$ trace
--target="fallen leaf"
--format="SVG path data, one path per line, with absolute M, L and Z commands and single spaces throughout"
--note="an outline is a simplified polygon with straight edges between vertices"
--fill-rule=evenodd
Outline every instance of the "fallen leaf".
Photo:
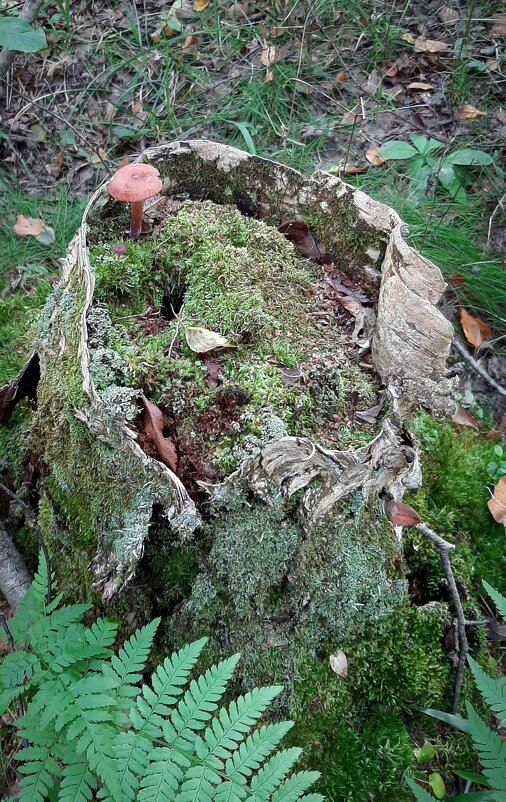
M 462 274 L 454 273 L 456 274 L 452 274 L 447 277 L 449 283 L 455 286 L 460 286 L 464 284 L 465 282 L 465 278 Z
M 401 35 L 401 40 L 405 41 L 410 44 L 414 44 L 414 39 L 413 35 L 408 32 L 403 32 Z
M 494 20 L 494 24 L 490 32 L 493 37 L 506 37 L 506 14 L 500 13 L 494 13 L 491 18 Z
M 212 356 L 206 355 L 203 359 L 207 373 L 207 382 L 209 386 L 217 386 L 223 383 L 223 375 L 222 368 L 218 360 Z
M 194 0 L 194 2 L 193 7 L 196 12 L 200 12 L 206 9 L 209 5 L 209 0 Z
M 366 152 L 365 157 L 372 165 L 377 166 L 384 164 L 387 161 L 380 155 L 378 146 L 371 146 Z
M 219 348 L 236 347 L 228 339 L 218 333 L 206 329 L 202 327 L 188 327 L 185 331 L 186 342 L 191 350 L 197 353 L 204 353 Z
M 64 163 L 64 158 L 63 151 L 59 150 L 55 155 L 51 163 L 46 165 L 46 169 L 49 175 L 53 176 L 54 178 L 58 178 L 62 171 Z
M 261 63 L 265 66 L 269 67 L 276 62 L 276 47 L 267 43 L 264 43 L 260 58 Z
M 346 174 L 358 174 L 366 172 L 370 169 L 370 164 L 364 164 L 362 165 L 347 165 L 341 170 L 340 168 L 339 172 L 343 172 Z M 332 172 L 335 170 L 333 169 L 330 171 Z
M 199 37 L 193 34 L 187 36 L 183 42 L 182 47 L 184 48 L 188 48 L 197 44 L 199 40 Z
M 442 777 L 439 773 L 435 772 L 429 775 L 428 782 L 435 796 L 438 800 L 443 798 L 446 794 L 446 790 L 444 782 Z
M 419 765 L 422 765 L 426 763 L 431 761 L 435 756 L 436 752 L 432 744 L 426 741 L 425 741 L 422 747 L 414 749 L 413 752 Z
M 477 432 L 481 428 L 479 423 L 470 412 L 466 409 L 459 405 L 457 411 L 452 417 L 452 421 L 455 423 L 475 429 Z
M 424 91 L 433 90 L 434 88 L 430 83 L 419 81 L 415 81 L 407 85 L 407 89 L 412 90 L 417 90 Z
M 450 7 L 444 6 L 439 10 L 438 14 L 443 23 L 448 25 L 452 25 L 459 21 L 460 16 L 458 12 Z
M 355 413 L 355 417 L 366 422 L 371 424 L 375 424 L 378 416 L 383 406 L 384 402 L 384 396 L 382 396 L 379 402 L 375 405 L 367 410 L 361 411 Z
M 330 655 L 329 660 L 330 666 L 332 670 L 336 674 L 341 677 L 346 677 L 348 672 L 348 663 L 346 655 L 343 651 L 339 650 L 335 655 Z
M 71 58 L 69 54 L 64 54 L 60 59 L 56 61 L 49 64 L 47 68 L 47 76 L 51 79 L 55 77 L 56 75 L 64 73 L 64 69 L 69 63 Z
M 397 501 L 394 499 L 390 499 L 385 502 L 384 507 L 385 514 L 392 524 L 396 526 L 415 526 L 422 521 L 415 510 L 401 501 Z
M 355 298 L 347 296 L 336 295 L 336 299 L 340 304 L 342 306 L 355 317 L 356 317 L 363 308 L 361 302 Z
M 152 442 L 158 453 L 160 460 L 168 467 L 175 472 L 177 468 L 177 452 L 173 441 L 170 437 L 166 437 L 162 434 L 165 427 L 165 421 L 163 412 L 142 394 L 142 400 L 145 409 L 144 420 L 144 429 L 146 434 Z
M 299 364 L 294 368 L 284 368 L 281 372 L 281 378 L 284 383 L 288 385 L 294 385 L 299 383 L 303 380 L 304 376 Z
M 489 340 L 493 337 L 493 330 L 485 323 L 478 318 L 474 317 L 463 308 L 461 311 L 461 325 L 467 340 L 475 347 L 479 347 L 484 341 Z
M 16 222 L 13 227 L 14 232 L 19 236 L 32 236 L 36 237 L 41 234 L 44 229 L 45 225 L 44 221 L 42 219 L 38 219 L 22 216 L 24 215 L 17 215 Z
M 318 262 L 321 260 L 321 252 L 316 243 L 312 235 L 309 227 L 305 222 L 296 220 L 282 222 L 278 229 L 280 233 L 284 234 L 286 238 L 293 242 L 302 257 Z
M 370 301 L 369 297 L 365 294 L 357 290 L 355 290 L 347 286 L 336 276 L 325 275 L 325 283 L 339 294 L 349 295 L 362 303 L 369 303 Z
M 363 120 L 362 110 L 360 105 L 356 105 L 350 110 L 345 112 L 342 117 L 339 124 L 344 126 L 356 124 L 355 123 L 360 120 Z
M 346 72 L 341 70 L 336 75 L 334 80 L 339 83 L 340 82 L 342 82 L 347 79 L 347 74 Z
M 55 233 L 52 227 L 46 225 L 44 229 L 41 234 L 35 237 L 38 242 L 46 246 L 52 245 L 55 241 Z
M 272 70 L 268 69 L 267 68 L 264 79 L 264 83 L 267 83 L 273 81 L 274 77 L 274 74 Z
M 493 494 L 487 503 L 488 508 L 495 521 L 506 526 L 506 476 L 503 476 L 495 486 Z
M 450 47 L 450 44 L 438 40 L 426 39 L 423 37 L 418 37 L 413 41 L 414 51 L 419 52 L 438 53 L 447 51 Z
M 473 106 L 469 104 L 465 104 L 465 105 L 459 108 L 455 113 L 455 119 L 459 121 L 470 120 L 475 120 L 487 115 L 487 112 L 482 111 Z

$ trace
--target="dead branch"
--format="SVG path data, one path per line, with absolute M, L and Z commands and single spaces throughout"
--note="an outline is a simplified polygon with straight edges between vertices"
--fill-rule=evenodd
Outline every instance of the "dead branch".
M 457 650 L 458 656 L 457 670 L 455 679 L 451 711 L 454 715 L 458 711 L 468 651 L 468 644 L 466 632 L 466 621 L 450 560 L 450 553 L 456 547 L 439 536 L 425 523 L 418 523 L 416 528 L 437 546 L 457 620 L 458 646 Z
M 36 18 L 43 1 L 44 0 L 25 0 L 22 8 L 19 14 L 19 18 L 31 24 Z M 12 64 L 16 55 L 16 52 L 5 47 L 0 51 L 0 75 L 1 77 L 5 76 Z
M 31 579 L 25 564 L 19 552 L 7 532 L 2 523 L 0 521 L 0 590 L 3 595 L 12 609 L 15 610 L 31 583 Z
M 490 375 L 477 361 L 467 350 L 463 344 L 457 339 L 457 338 L 453 338 L 452 345 L 470 366 L 494 389 L 502 396 L 506 397 L 506 389 L 497 383 Z

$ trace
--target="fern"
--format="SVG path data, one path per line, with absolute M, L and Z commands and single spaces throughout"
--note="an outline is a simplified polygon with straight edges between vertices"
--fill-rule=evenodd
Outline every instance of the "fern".
M 10 624 L 17 650 L 5 656 L 0 664 L 0 711 L 16 705 L 21 697 L 25 711 L 16 721 L 18 735 L 30 744 L 15 754 L 21 779 L 19 802 L 89 802 L 94 798 L 111 802 L 322 802 L 322 795 L 305 793 L 318 777 L 316 772 L 292 770 L 302 751 L 295 748 L 275 751 L 293 723 L 261 724 L 263 715 L 282 687 L 256 688 L 224 706 L 221 702 L 240 656 L 229 657 L 195 677 L 195 665 L 208 639 L 189 644 L 163 661 L 144 685 L 142 681 L 159 618 L 134 633 L 115 654 L 112 650 L 118 624 L 99 618 L 90 628 L 81 623 L 89 605 L 61 606 L 61 596 L 47 604 L 47 572 L 43 559 L 34 580 Z

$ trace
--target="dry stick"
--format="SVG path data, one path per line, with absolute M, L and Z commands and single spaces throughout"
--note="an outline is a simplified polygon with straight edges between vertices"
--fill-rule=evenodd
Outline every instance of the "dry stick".
M 23 20 L 31 24 L 36 18 L 43 1 L 44 0 L 25 0 L 22 8 L 19 14 L 19 19 Z M 2 77 L 6 75 L 13 62 L 17 52 L 4 47 L 0 53 L 0 76 Z
M 455 337 L 452 341 L 453 346 L 470 366 L 492 387 L 502 396 L 506 398 L 506 389 L 497 383 L 490 375 L 467 350 L 463 344 Z
M 52 588 L 52 572 L 51 563 L 47 547 L 44 540 L 43 536 L 34 511 L 18 496 L 5 485 L 0 482 L 0 490 L 4 492 L 8 497 L 19 505 L 35 530 L 40 547 L 43 553 L 46 564 L 47 572 L 47 586 L 46 601 L 48 605 L 51 602 Z
M 455 715 L 458 711 L 468 651 L 468 644 L 466 632 L 466 622 L 449 555 L 455 546 L 439 536 L 425 523 L 416 524 L 416 529 L 422 533 L 438 547 L 441 562 L 457 619 L 458 641 L 458 662 L 455 680 L 451 712 Z

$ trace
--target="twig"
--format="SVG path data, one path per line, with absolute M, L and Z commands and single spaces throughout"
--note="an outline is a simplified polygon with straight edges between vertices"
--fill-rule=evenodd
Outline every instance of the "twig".
M 41 529 L 38 523 L 34 511 L 18 496 L 5 485 L 0 482 L 0 490 L 12 500 L 18 504 L 22 509 L 26 517 L 30 522 L 36 533 L 39 545 L 43 553 L 46 564 L 47 572 L 47 586 L 46 601 L 48 605 L 51 602 L 52 590 L 52 570 L 51 563 L 47 547 L 44 540 Z
M 174 314 L 176 321 L 176 327 L 175 332 L 171 341 L 168 352 L 167 357 L 169 359 L 171 358 L 172 350 L 175 344 L 176 340 L 178 336 L 180 325 L 181 325 L 184 306 L 182 306 L 178 314 L 175 314 L 173 309 L 171 305 L 172 311 Z
M 458 642 L 458 661 L 454 687 L 451 711 L 454 715 L 458 711 L 468 650 L 468 644 L 466 632 L 466 621 L 450 560 L 450 553 L 456 547 L 439 536 L 425 523 L 419 523 L 415 527 L 438 547 L 440 559 L 445 575 L 457 620 Z
M 19 14 L 19 19 L 23 20 L 31 24 L 36 18 L 43 1 L 44 0 L 25 0 L 22 8 Z M 0 53 L 0 76 L 2 77 L 6 75 L 13 62 L 17 52 L 4 47 Z
M 506 389 L 497 383 L 490 375 L 477 361 L 467 350 L 463 344 L 455 337 L 452 341 L 453 346 L 470 366 L 492 387 L 502 396 L 506 398 Z

